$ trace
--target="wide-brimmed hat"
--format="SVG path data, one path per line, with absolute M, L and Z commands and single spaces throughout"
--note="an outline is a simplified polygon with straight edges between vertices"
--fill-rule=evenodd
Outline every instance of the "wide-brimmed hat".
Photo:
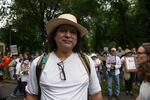
M 133 52 L 129 49 L 125 49 L 125 55 L 131 53 Z
M 73 26 L 77 28 L 80 33 L 81 37 L 82 37 L 87 33 L 88 33 L 87 29 L 81 25 L 77 23 L 77 20 L 75 16 L 71 14 L 63 14 L 61 15 L 57 18 L 52 19 L 49 21 L 48 22 L 46 26 L 46 31 L 49 36 L 58 26 L 65 24 L 68 24 Z

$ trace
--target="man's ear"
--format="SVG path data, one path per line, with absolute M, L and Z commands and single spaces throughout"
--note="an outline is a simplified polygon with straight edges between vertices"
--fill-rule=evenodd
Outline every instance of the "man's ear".
M 147 61 L 150 62 L 150 55 L 147 55 Z

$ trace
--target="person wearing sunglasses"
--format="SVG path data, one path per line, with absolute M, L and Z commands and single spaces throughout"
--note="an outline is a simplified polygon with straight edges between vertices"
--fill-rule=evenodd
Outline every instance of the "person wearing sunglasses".
M 80 48 L 81 38 L 87 33 L 88 33 L 87 29 L 77 23 L 77 20 L 75 16 L 71 14 L 63 14 L 56 18 L 52 19 L 48 22 L 46 26 L 46 30 L 48 34 L 48 40 L 50 48 L 50 52 L 48 55 L 47 61 L 43 70 L 40 77 L 41 97 L 42 98 L 38 98 L 38 87 L 36 77 L 36 67 L 39 57 L 34 60 L 31 66 L 31 68 L 29 74 L 29 80 L 26 89 L 27 93 L 27 97 L 26 100 L 87 100 L 88 98 L 88 94 L 90 95 L 91 99 L 92 100 L 103 100 L 102 94 L 101 93 L 101 89 L 98 78 L 97 77 L 94 65 L 94 63 L 90 57 L 89 56 L 90 68 L 91 72 L 89 76 L 78 54 L 80 52 Z
M 137 53 L 137 58 L 138 70 L 138 74 L 140 78 L 141 80 L 142 78 L 142 83 L 140 87 L 139 94 L 139 96 L 135 99 L 138 100 L 150 100 L 150 43 L 144 43 L 138 48 Z
M 115 88 L 114 97 L 118 100 L 120 100 L 119 96 L 120 94 L 120 80 L 119 78 L 121 65 L 121 61 L 120 57 L 116 55 L 116 48 L 111 48 L 110 56 L 109 54 L 106 60 L 106 64 L 107 70 L 106 75 L 107 73 L 107 80 L 108 88 L 107 86 L 108 90 L 108 99 L 111 100 L 112 100 L 113 96 L 113 92 L 112 83 L 113 80 L 115 84 Z

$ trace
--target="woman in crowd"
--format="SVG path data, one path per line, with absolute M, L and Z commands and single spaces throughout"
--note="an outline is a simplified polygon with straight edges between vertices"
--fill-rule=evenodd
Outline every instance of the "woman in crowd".
M 137 53 L 137 62 L 139 66 L 138 69 L 138 73 L 139 77 L 143 80 L 141 86 L 140 85 L 139 96 L 135 99 L 138 100 L 150 100 L 150 43 L 145 43 L 143 44 L 138 48 Z
M 132 54 L 131 50 L 129 49 L 125 49 L 125 53 L 123 57 L 122 56 L 121 61 L 123 65 L 124 74 L 125 86 L 125 91 L 126 95 L 130 95 L 133 96 L 133 90 L 132 92 L 133 86 L 133 84 L 134 72 L 128 72 L 125 67 L 126 67 L 125 63 L 126 65 L 125 60 L 127 57 L 133 57 Z

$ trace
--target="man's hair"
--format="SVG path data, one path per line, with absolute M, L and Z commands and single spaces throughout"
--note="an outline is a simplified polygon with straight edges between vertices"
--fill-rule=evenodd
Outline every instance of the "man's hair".
M 54 38 L 56 37 L 56 33 L 58 29 L 59 25 L 53 32 L 48 35 L 48 40 L 49 50 L 50 52 L 56 50 L 57 49 L 57 45 L 55 39 Z M 73 52 L 80 52 L 81 46 L 81 36 L 78 30 L 77 35 L 77 43 L 75 47 L 73 48 Z
M 146 54 L 148 58 L 147 61 L 141 64 L 140 65 L 138 68 L 138 74 L 141 79 L 145 81 L 150 82 L 150 43 L 144 43 L 141 45 L 145 50 L 145 54 Z
M 150 43 L 143 43 L 142 46 L 145 50 L 145 54 L 148 54 L 146 55 L 150 56 Z

